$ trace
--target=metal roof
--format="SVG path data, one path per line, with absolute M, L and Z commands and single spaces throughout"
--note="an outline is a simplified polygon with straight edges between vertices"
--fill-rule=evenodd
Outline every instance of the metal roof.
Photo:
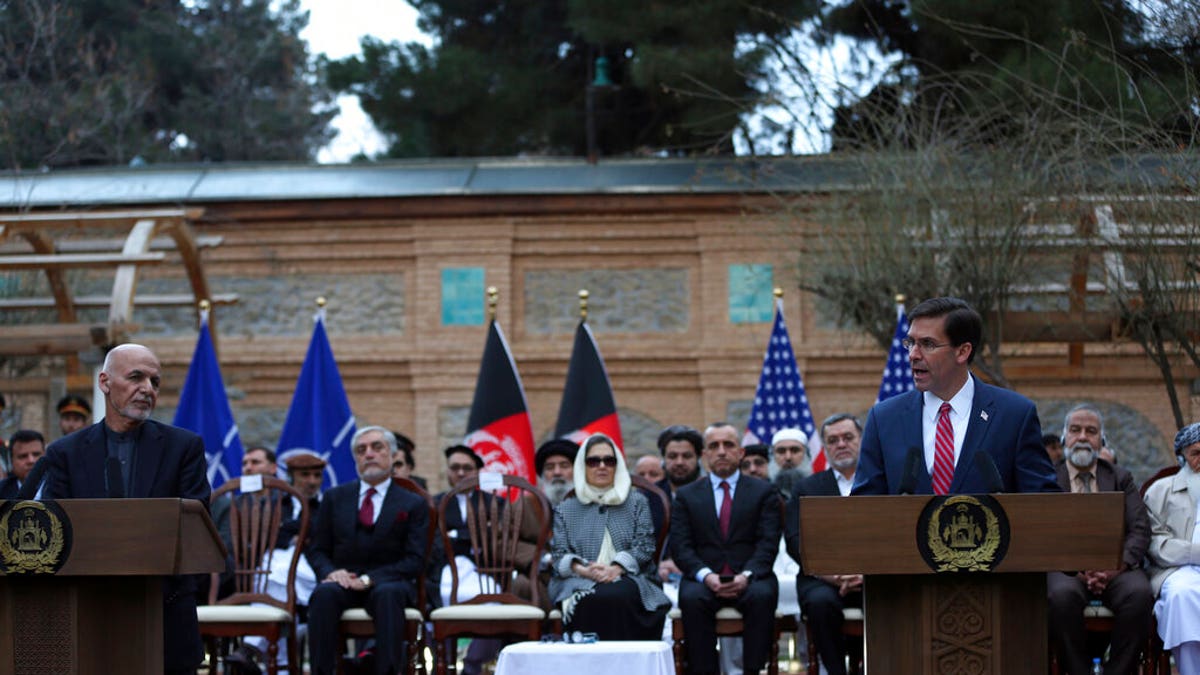
M 589 164 L 583 159 L 528 158 L 419 160 L 326 165 L 291 163 L 179 165 L 98 168 L 0 174 L 0 208 L 27 208 L 52 206 L 161 203 L 184 204 L 225 201 L 282 201 L 287 200 L 530 194 L 650 194 L 836 190 L 854 184 L 854 162 L 825 156 L 770 159 L 618 159 Z

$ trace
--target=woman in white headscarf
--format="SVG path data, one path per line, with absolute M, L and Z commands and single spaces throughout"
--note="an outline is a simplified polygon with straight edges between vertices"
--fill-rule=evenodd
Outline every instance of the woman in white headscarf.
M 1144 497 L 1152 525 L 1150 545 L 1147 553 L 1150 563 L 1148 570 L 1152 587 L 1158 596 L 1154 609 L 1160 637 L 1165 647 L 1173 652 L 1179 672 L 1184 675 L 1200 674 L 1200 528 L 1195 527 L 1200 515 L 1200 422 L 1180 429 L 1175 438 L 1175 451 L 1181 460 L 1181 470 L 1175 475 L 1157 480 L 1148 488 Z
M 631 489 L 631 481 L 623 456 L 612 439 L 602 434 L 594 434 L 584 441 L 574 463 L 575 494 L 560 504 L 555 511 L 552 551 L 554 573 L 549 586 L 550 596 L 562 606 L 566 630 L 596 633 L 601 640 L 660 640 L 665 615 L 671 603 L 656 582 L 656 568 L 653 556 L 656 539 L 646 498 L 639 491 Z

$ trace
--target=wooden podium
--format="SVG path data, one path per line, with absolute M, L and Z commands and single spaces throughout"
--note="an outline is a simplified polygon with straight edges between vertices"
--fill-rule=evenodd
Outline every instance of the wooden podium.
M 69 523 L 70 544 L 60 568 L 54 574 L 0 574 L 0 675 L 150 673 L 161 673 L 163 661 L 162 628 L 162 576 L 210 572 L 224 570 L 224 549 L 203 504 L 194 500 L 163 499 L 56 500 Z M 17 513 L 22 503 L 0 502 L 0 513 Z
M 1118 492 L 1092 493 L 992 494 L 1007 518 L 1010 536 L 1005 555 L 990 572 L 936 572 L 921 555 L 919 540 L 929 529 L 918 523 L 922 513 L 935 497 L 930 495 L 898 496 L 805 497 L 800 500 L 800 538 L 803 569 L 810 574 L 864 574 L 865 666 L 868 673 L 981 673 L 996 674 L 1048 672 L 1046 572 L 1119 568 L 1123 537 L 1123 494 Z

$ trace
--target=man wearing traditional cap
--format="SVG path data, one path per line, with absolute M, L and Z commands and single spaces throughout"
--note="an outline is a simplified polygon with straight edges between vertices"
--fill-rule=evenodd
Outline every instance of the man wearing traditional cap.
M 59 401 L 56 408 L 59 416 L 60 433 L 64 436 L 83 428 L 91 423 L 92 409 L 87 400 L 80 396 L 72 394 L 68 394 Z
M 573 487 L 573 465 L 578 449 L 578 444 L 566 439 L 553 439 L 542 444 L 535 453 L 535 464 L 539 485 L 553 506 L 558 506 Z
M 290 482 L 309 503 L 310 538 L 319 509 L 325 461 L 313 451 L 301 449 L 288 452 L 280 461 L 286 468 Z M 294 547 L 304 545 L 296 540 L 300 529 L 302 508 L 298 500 L 293 495 L 289 509 L 285 508 L 285 517 L 280 526 L 279 547 L 282 551 L 271 556 L 271 567 L 265 593 L 285 603 L 287 598 L 287 578 Z M 227 657 L 227 663 L 234 675 L 258 675 L 262 670 L 257 664 L 267 647 L 267 638 L 259 636 L 247 636 L 240 647 Z M 302 617 L 306 617 L 309 600 L 316 585 L 315 575 L 306 557 L 302 555 L 297 564 L 294 587 L 298 613 Z M 281 665 L 287 665 L 287 637 L 279 640 L 278 651 L 282 658 Z M 300 620 L 300 625 L 306 628 L 306 621 Z
M 740 465 L 742 473 L 770 482 L 770 473 L 769 462 L 770 446 L 762 443 L 748 444 L 743 448 L 744 452 Z
M 811 475 L 812 471 L 811 461 L 808 455 L 808 437 L 802 430 L 791 428 L 785 428 L 776 432 L 771 439 L 771 450 L 780 471 L 789 470 L 797 470 L 802 478 Z

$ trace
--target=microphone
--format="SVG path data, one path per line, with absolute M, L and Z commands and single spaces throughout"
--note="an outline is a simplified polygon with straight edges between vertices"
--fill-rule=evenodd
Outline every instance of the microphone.
M 899 487 L 898 494 L 905 495 L 910 495 L 914 493 L 916 482 L 916 474 L 918 463 L 923 459 L 923 451 L 919 448 L 914 446 L 909 448 L 906 454 L 905 459 L 904 468 Z
M 125 491 L 119 457 L 111 456 L 106 459 L 106 474 L 108 489 L 108 496 L 111 498 L 121 498 L 125 497 Z
M 1003 482 L 994 461 L 988 452 L 981 450 L 975 453 L 974 459 L 975 467 L 980 473 L 987 488 L 987 493 L 1000 493 L 1004 491 Z
M 43 476 L 48 466 L 47 456 L 43 455 L 35 464 L 26 477 L 21 486 L 16 497 L 17 500 L 30 500 L 34 499 L 42 482 Z

